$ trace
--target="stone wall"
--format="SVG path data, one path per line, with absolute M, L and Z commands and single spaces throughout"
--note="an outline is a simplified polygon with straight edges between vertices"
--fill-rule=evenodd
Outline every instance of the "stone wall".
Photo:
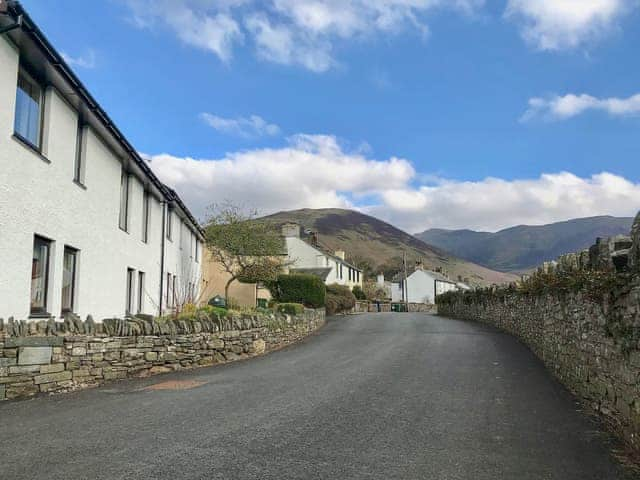
M 362 301 L 357 301 L 352 313 L 384 313 L 393 312 L 392 303 L 386 302 L 379 303 L 380 309 L 379 311 L 377 302 Z M 409 303 L 409 312 L 416 313 L 426 313 L 433 314 L 437 313 L 437 308 L 434 304 L 414 303 Z M 398 303 L 400 305 L 404 308 L 404 304 Z
M 441 315 L 462 319 L 475 320 L 495 326 L 515 335 L 528 345 L 555 375 L 574 393 L 606 418 L 608 423 L 636 452 L 640 452 L 640 214 L 636 219 L 631 237 L 615 237 L 611 239 L 599 239 L 593 247 L 577 254 L 564 255 L 556 262 L 546 264 L 531 277 L 516 285 L 465 292 L 450 293 L 438 298 L 438 310 Z
M 159 321 L 147 317 L 130 319 L 108 319 L 98 323 L 71 318 L 61 322 L 52 321 L 30 322 L 0 321 L 0 400 L 24 397 L 39 393 L 65 391 L 99 385 L 107 381 L 132 377 L 141 377 L 188 368 L 232 361 L 262 354 L 302 339 L 325 324 L 325 310 L 307 310 L 300 316 L 257 314 L 236 315 L 224 317 L 202 315 L 196 319 Z

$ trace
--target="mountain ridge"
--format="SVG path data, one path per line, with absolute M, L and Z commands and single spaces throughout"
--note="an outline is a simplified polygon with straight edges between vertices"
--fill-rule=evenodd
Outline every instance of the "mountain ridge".
M 607 237 L 619 234 L 628 234 L 633 222 L 633 217 L 618 217 L 606 215 L 565 220 L 544 225 L 519 225 L 503 229 L 497 232 L 485 232 L 466 229 L 452 230 L 435 228 L 416 234 L 417 238 L 442 249 L 453 255 L 498 271 L 507 272 L 522 272 L 534 268 L 543 262 L 556 259 L 560 255 L 581 250 L 594 243 L 597 237 Z

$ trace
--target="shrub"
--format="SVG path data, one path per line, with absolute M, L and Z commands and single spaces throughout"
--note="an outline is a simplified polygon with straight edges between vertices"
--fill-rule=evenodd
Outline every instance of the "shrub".
M 346 286 L 334 284 L 326 287 L 326 299 L 325 304 L 328 315 L 335 315 L 333 314 L 349 311 L 355 306 L 356 298 L 350 289 Z
M 277 305 L 277 312 L 290 315 L 301 315 L 304 311 L 304 305 L 297 303 L 282 303 Z
M 368 298 L 363 290 L 359 285 L 355 285 L 352 290 L 352 292 L 357 300 L 365 300 Z
M 205 305 L 198 308 L 197 312 L 199 313 L 201 312 L 206 314 L 210 316 L 210 315 L 215 313 L 216 314 L 220 316 L 226 317 L 227 313 L 228 315 L 228 310 L 224 308 L 210 305 Z
M 314 275 L 304 274 L 293 274 L 285 275 L 283 274 L 278 276 L 277 280 L 268 283 L 268 287 L 275 302 L 280 303 L 299 303 L 312 308 L 319 308 L 325 305 L 326 287 L 320 278 Z

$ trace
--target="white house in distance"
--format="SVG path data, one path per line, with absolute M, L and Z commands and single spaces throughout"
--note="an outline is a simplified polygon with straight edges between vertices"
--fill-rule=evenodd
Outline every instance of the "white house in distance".
M 434 304 L 436 296 L 446 292 L 459 289 L 455 282 L 450 280 L 441 273 L 423 269 L 420 265 L 414 272 L 407 277 L 406 284 L 403 279 L 398 282 L 391 283 L 391 292 L 392 302 L 403 302 L 408 300 L 409 303 L 413 303 Z M 408 298 L 405 299 L 405 291 Z
M 363 279 L 362 270 L 346 261 L 344 251 L 337 251 L 333 254 L 324 251 L 317 245 L 313 244 L 313 235 L 308 242 L 301 237 L 301 227 L 297 224 L 284 224 L 282 228 L 282 234 L 285 239 L 287 252 L 287 259 L 290 264 L 288 268 L 291 273 L 310 273 L 320 276 L 327 285 L 334 284 L 345 285 L 352 289 L 355 285 L 362 286 Z
M 9 1 L 6 13 L 0 14 L 0 75 L 0 265 L 0 317 L 30 318 L 59 317 L 71 312 L 83 316 L 90 314 L 98 321 L 104 318 L 140 313 L 159 315 L 173 308 L 181 298 L 196 295 L 200 285 L 200 263 L 203 235 L 199 225 L 174 191 L 162 184 L 121 133 L 19 4 Z

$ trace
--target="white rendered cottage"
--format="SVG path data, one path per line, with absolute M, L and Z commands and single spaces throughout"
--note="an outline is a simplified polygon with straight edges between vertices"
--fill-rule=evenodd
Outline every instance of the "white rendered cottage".
M 458 289 L 456 282 L 451 281 L 441 273 L 423 269 L 419 266 L 412 274 L 408 276 L 406 282 L 402 279 L 398 282 L 392 283 L 391 292 L 393 302 L 402 302 L 407 301 L 410 303 L 435 304 L 435 297 L 446 292 Z M 408 299 L 404 298 L 407 294 Z
M 313 244 L 313 234 L 306 240 L 301 237 L 301 227 L 297 224 L 284 224 L 282 228 L 282 233 L 285 239 L 290 272 L 308 273 L 320 276 L 327 285 L 334 284 L 345 285 L 352 289 L 355 285 L 362 286 L 363 279 L 362 270 L 345 260 L 345 251 L 337 251 L 333 254 L 327 252 L 320 248 L 317 244 Z
M 197 295 L 200 282 L 200 260 L 203 238 L 201 228 L 175 193 L 160 182 L 97 103 L 18 3 L 9 2 L 4 13 L 0 12 L 0 88 L 0 289 L 0 317 L 22 319 L 64 315 L 69 312 L 84 316 L 91 314 L 96 319 L 140 313 L 157 315 L 173 308 L 180 298 Z

